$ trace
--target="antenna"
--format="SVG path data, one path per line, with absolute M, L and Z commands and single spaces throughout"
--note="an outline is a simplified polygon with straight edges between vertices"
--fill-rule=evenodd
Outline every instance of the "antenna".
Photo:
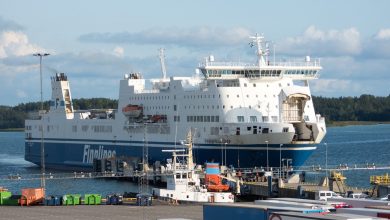
M 159 55 L 161 67 L 162 75 L 163 79 L 166 79 L 166 75 L 167 75 L 166 71 L 165 60 L 164 50 L 165 50 L 164 48 L 160 48 L 159 51 L 160 52 Z
M 258 63 L 259 67 L 265 63 L 263 55 L 264 55 L 263 49 L 262 48 L 262 44 L 264 37 L 263 35 L 260 36 L 257 32 L 255 36 L 251 36 L 250 39 L 253 39 L 251 43 L 249 44 L 252 46 L 256 46 L 257 48 Z

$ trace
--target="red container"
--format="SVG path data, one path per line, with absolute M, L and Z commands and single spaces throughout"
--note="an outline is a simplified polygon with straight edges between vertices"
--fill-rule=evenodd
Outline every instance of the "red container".
M 44 199 L 45 197 L 43 188 L 25 188 L 27 189 L 22 189 L 21 198 L 19 202 L 19 203 L 21 206 L 25 205 L 27 206 L 36 204 L 41 203 Z

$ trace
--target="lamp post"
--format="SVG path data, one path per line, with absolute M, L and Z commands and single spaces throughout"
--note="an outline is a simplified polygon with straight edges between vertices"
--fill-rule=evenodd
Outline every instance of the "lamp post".
M 224 145 L 225 149 L 224 156 L 225 156 L 224 160 L 225 164 L 226 167 L 227 165 L 227 161 L 226 156 L 227 158 L 226 154 L 227 156 L 227 142 L 224 143 L 225 147 Z
M 328 181 L 328 160 L 327 156 L 328 152 L 327 153 L 328 150 L 327 143 L 324 143 L 325 147 L 325 164 L 326 178 L 327 183 Z
M 266 154 L 266 160 L 267 166 L 266 170 L 269 171 L 269 156 L 268 145 L 269 141 L 267 139 L 265 142 L 267 147 L 266 150 L 267 151 Z
M 41 117 L 41 174 L 42 172 L 41 181 L 41 188 L 42 186 L 44 193 L 45 191 L 45 159 L 44 140 L 43 142 L 44 136 L 44 126 L 43 117 Z M 40 96 L 41 107 L 40 109 L 42 114 L 43 108 L 43 100 L 42 81 L 42 58 L 51 54 L 47 53 L 36 53 L 32 55 L 34 56 L 38 56 L 40 60 Z
M 279 162 L 280 162 L 279 177 L 280 178 L 281 178 L 282 164 L 281 149 L 283 145 L 284 144 L 280 144 L 280 155 L 278 156 L 280 156 L 279 160 L 280 158 Z
M 221 147 L 221 165 L 223 165 L 224 161 L 224 157 L 223 152 L 224 154 L 223 144 L 223 140 L 221 137 L 220 141 Z

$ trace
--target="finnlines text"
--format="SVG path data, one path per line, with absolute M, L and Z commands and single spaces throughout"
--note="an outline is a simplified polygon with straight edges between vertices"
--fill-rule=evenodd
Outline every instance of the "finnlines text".
M 100 145 L 97 150 L 93 148 L 89 145 L 84 145 L 83 158 L 83 163 L 92 163 L 94 159 L 101 159 L 106 158 L 115 157 L 116 153 L 116 151 L 114 150 L 106 150 L 105 151 L 104 146 Z

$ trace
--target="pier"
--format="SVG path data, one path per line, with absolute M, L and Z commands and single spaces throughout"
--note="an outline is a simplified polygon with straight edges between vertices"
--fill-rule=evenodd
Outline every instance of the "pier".
M 389 194 L 390 189 L 384 181 L 389 181 L 389 178 L 379 177 L 372 177 L 371 180 L 372 188 L 362 189 L 355 186 L 347 186 L 341 173 L 346 170 L 354 172 L 358 172 L 364 170 L 390 170 L 390 166 L 376 166 L 373 164 L 362 164 L 349 167 L 346 165 L 328 166 L 327 170 L 319 166 L 309 166 L 297 168 L 285 166 L 281 171 L 279 167 L 270 168 L 271 171 L 265 171 L 265 168 L 237 168 L 233 169 L 221 166 L 221 177 L 226 182 L 231 182 L 234 187 L 235 194 L 254 196 L 257 198 L 282 197 L 288 197 L 314 199 L 317 192 L 323 190 L 330 190 L 344 195 L 348 192 L 368 192 L 371 196 L 382 197 Z M 122 166 L 109 166 L 115 170 L 100 170 L 100 172 L 45 173 L 45 180 L 72 179 L 111 179 L 124 180 L 140 184 L 140 179 L 148 179 L 147 184 L 156 185 L 165 185 L 166 181 L 166 176 L 171 174 L 170 172 L 155 166 L 150 165 L 145 167 L 145 171 L 141 170 L 127 169 Z M 16 181 L 24 181 L 41 180 L 42 174 L 11 174 L 7 176 L 0 177 L 1 180 Z M 304 178 L 305 173 L 310 173 L 319 177 L 320 182 L 306 182 Z M 199 172 L 203 175 L 204 170 L 200 169 Z M 240 187 L 237 192 L 237 183 L 239 183 Z

